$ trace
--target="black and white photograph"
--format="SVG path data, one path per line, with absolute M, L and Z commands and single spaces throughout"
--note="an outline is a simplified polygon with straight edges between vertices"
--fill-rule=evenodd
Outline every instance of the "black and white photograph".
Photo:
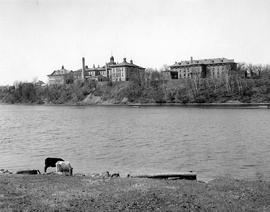
M 99 211 L 222 212 L 270 211 L 270 0 L 64 0 L 0 0 L 0 212 L 93 212 Z

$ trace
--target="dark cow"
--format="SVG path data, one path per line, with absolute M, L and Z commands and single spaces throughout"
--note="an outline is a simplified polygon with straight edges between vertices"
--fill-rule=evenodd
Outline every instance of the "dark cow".
M 56 167 L 56 163 L 59 161 L 65 161 L 61 158 L 47 158 L 45 159 L 45 163 L 44 172 L 46 173 L 47 168 L 50 167 Z

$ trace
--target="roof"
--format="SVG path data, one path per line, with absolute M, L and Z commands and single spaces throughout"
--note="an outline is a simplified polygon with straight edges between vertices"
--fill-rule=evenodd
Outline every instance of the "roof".
M 85 71 L 102 71 L 106 70 L 105 66 L 101 67 L 93 68 L 86 68 Z
M 116 64 L 115 62 L 109 62 L 105 64 L 108 66 L 109 67 Z
M 62 68 L 58 70 L 53 71 L 50 75 L 46 75 L 49 76 L 58 76 L 63 75 L 70 74 L 72 71 L 65 69 L 62 65 Z
M 222 64 L 226 64 L 235 63 L 233 59 L 221 58 L 215 58 L 211 59 L 206 59 L 196 60 L 192 60 L 177 62 L 169 67 L 182 67 L 186 66 L 203 65 L 207 65 Z
M 46 84 L 42 81 L 40 80 L 34 83 L 37 85 L 41 85 Z
M 103 67 L 89 68 L 85 68 L 85 72 L 94 71 L 105 71 L 106 69 L 104 65 Z M 80 74 L 82 71 L 82 69 L 79 69 L 73 72 L 76 74 Z
M 121 62 L 123 63 L 119 63 L 109 66 L 113 68 L 116 67 L 135 67 L 141 69 L 146 69 L 144 68 L 139 66 L 132 63 L 129 63 L 125 61 Z

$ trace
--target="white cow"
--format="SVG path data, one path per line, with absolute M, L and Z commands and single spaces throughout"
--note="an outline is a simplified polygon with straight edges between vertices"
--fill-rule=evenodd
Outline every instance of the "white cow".
M 69 173 L 69 175 L 72 175 L 73 169 L 69 161 L 60 161 L 56 162 L 56 173 L 57 173 L 61 174 L 66 173 L 64 174 Z

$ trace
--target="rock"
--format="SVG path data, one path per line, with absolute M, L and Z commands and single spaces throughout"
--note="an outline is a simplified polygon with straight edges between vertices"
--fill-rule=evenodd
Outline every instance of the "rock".
M 111 178 L 118 177 L 120 177 L 120 174 L 118 173 L 114 173 L 110 175 Z
M 128 98 L 124 97 L 121 102 L 121 104 L 127 104 L 128 102 Z
M 229 104 L 241 104 L 243 103 L 237 100 L 229 100 L 224 103 Z
M 110 174 L 109 171 L 105 171 L 105 172 L 100 173 L 102 174 L 96 173 L 94 173 L 90 175 L 90 177 L 95 178 L 109 178 L 120 177 L 120 175 L 121 174 L 117 173 Z
M 3 169 L 0 169 L 0 174 L 13 174 L 11 171 Z
M 81 173 L 77 173 L 72 176 L 87 176 L 85 174 Z
M 109 177 L 110 177 L 109 171 L 107 171 L 102 173 L 101 172 L 101 176 L 106 178 Z
M 90 177 L 97 178 L 101 176 L 99 173 L 94 173 L 90 175 Z
M 102 100 L 100 96 L 96 96 L 92 94 L 89 94 L 82 102 L 82 104 L 99 104 L 103 101 Z

